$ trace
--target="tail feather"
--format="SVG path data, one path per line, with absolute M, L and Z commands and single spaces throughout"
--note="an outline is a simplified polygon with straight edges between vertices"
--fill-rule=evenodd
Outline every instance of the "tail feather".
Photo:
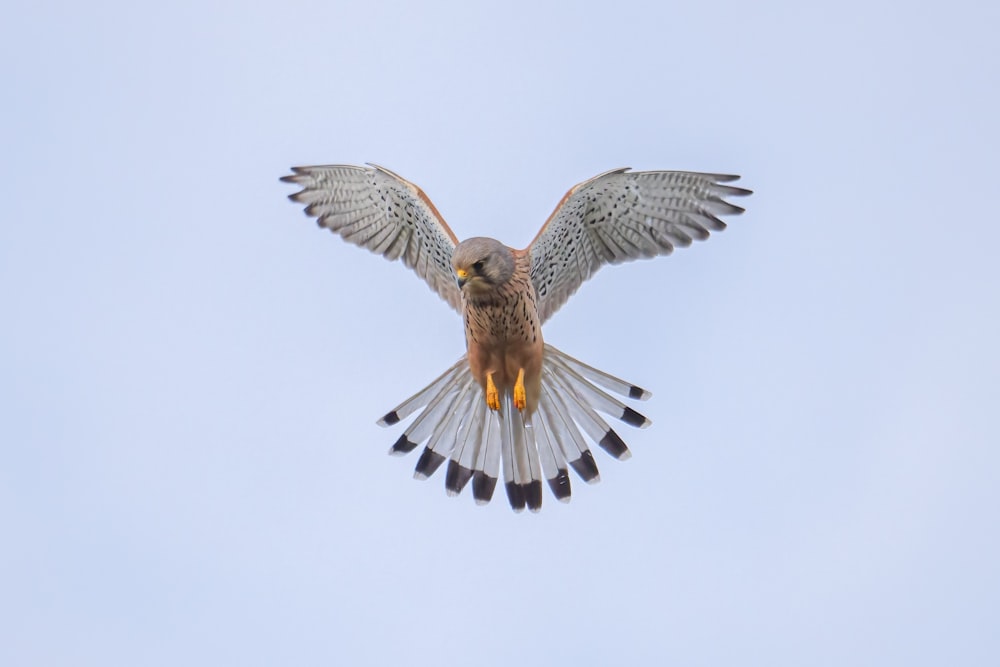
M 378 425 L 385 427 L 393 425 L 404 419 L 421 407 L 426 406 L 433 396 L 444 386 L 461 377 L 463 371 L 468 367 L 467 358 L 464 354 L 459 360 L 426 387 L 415 394 L 378 420 Z
M 542 468 L 551 491 L 556 498 L 562 502 L 568 502 L 571 495 L 571 488 L 565 455 L 549 430 L 548 420 L 546 416 L 542 415 L 536 421 L 535 432 Z
M 562 379 L 566 385 L 572 386 L 575 392 L 584 394 L 578 402 L 585 403 L 602 412 L 639 428 L 647 428 L 652 422 L 647 418 L 585 379 L 582 375 L 569 364 L 558 357 L 553 356 L 553 363 L 549 365 L 547 370 L 554 375 Z M 649 392 L 642 390 L 648 398 Z
M 425 447 L 415 467 L 414 474 L 415 479 L 422 480 L 429 479 L 443 463 L 446 459 L 446 457 L 428 447 Z
M 653 395 L 649 391 L 592 367 L 566 354 L 549 344 L 545 344 L 546 359 L 571 367 L 588 380 L 618 394 L 636 400 L 647 400 Z
M 459 440 L 457 436 L 462 428 L 462 416 L 470 411 L 476 397 L 473 391 L 473 383 L 465 383 L 454 402 L 450 405 L 447 418 L 440 421 L 434 430 L 414 470 L 414 477 L 421 480 L 429 478 L 440 466 L 451 453 Z
M 443 419 L 449 414 L 454 414 L 452 408 L 457 401 L 461 385 L 454 383 L 444 386 L 430 401 L 423 410 L 406 429 L 403 435 L 390 449 L 390 454 L 403 454 L 407 453 L 432 436 L 435 430 L 440 427 Z
M 568 502 L 572 493 L 568 471 L 571 467 L 585 482 L 594 483 L 601 479 L 589 442 L 596 443 L 620 461 L 631 455 L 623 440 L 598 412 L 644 429 L 650 421 L 607 392 L 612 392 L 634 400 L 645 400 L 651 395 L 648 391 L 581 362 L 551 346 L 545 344 L 539 403 L 533 415 L 514 409 L 511 394 L 502 395 L 500 412 L 489 410 L 478 384 L 468 371 L 467 358 L 463 358 L 428 385 L 381 418 L 379 424 L 387 427 L 419 411 L 389 453 L 403 454 L 426 442 L 413 474 L 418 479 L 428 478 L 448 460 L 444 484 L 449 495 L 458 495 L 471 480 L 475 502 L 483 505 L 491 500 L 502 471 L 507 498 L 515 511 L 541 509 L 543 478 L 558 501 Z
M 473 477 L 473 469 L 460 465 L 454 458 L 449 460 L 446 472 L 445 485 L 447 494 L 453 496 L 459 494 Z
M 465 438 L 460 437 L 465 429 L 466 423 L 471 421 L 467 415 L 470 415 L 478 397 L 475 391 L 475 383 L 466 383 L 461 389 L 457 398 L 449 409 L 447 418 L 440 422 L 440 427 L 435 429 L 426 447 L 447 458 L 454 451 L 459 442 L 464 442 Z
M 530 511 L 538 511 L 541 507 L 541 468 L 533 431 L 525 422 L 524 414 L 514 408 L 511 394 L 504 394 L 500 413 L 501 427 L 501 445 L 504 451 L 504 460 L 510 459 L 511 480 L 505 474 L 505 480 L 508 496 L 512 506 L 517 512 L 526 505 Z
M 499 417 L 501 448 L 505 488 L 510 505 L 515 512 L 523 511 L 526 505 L 526 501 L 517 459 L 520 452 L 516 451 L 514 430 L 510 416 L 510 406 L 508 400 L 503 400 L 502 411 Z
M 588 403 L 581 399 L 577 392 L 557 373 L 552 372 L 553 382 L 563 391 L 563 395 L 570 395 L 577 400 L 567 401 L 572 419 L 580 426 L 590 439 L 596 442 L 610 454 L 620 460 L 625 460 L 631 455 L 626 445 Z
M 586 440 L 571 415 L 558 391 L 550 391 L 543 385 L 541 401 L 545 404 L 545 413 L 550 416 L 548 423 L 571 468 L 579 474 L 582 479 L 588 483 L 596 483 L 600 481 L 599 472 Z
M 483 447 L 482 429 L 485 424 L 485 420 L 477 420 L 476 429 L 470 431 L 469 436 L 466 437 L 461 448 L 454 451 L 452 458 L 460 465 L 471 470 L 474 469 L 475 461 L 479 452 Z M 477 394 L 476 398 L 481 402 L 481 398 Z
M 491 500 L 495 490 L 499 476 L 501 455 L 500 429 L 498 419 L 493 413 L 488 413 L 485 401 L 479 401 L 477 409 L 482 413 L 485 424 L 485 433 L 481 438 L 482 446 L 476 459 L 475 468 L 472 484 L 474 498 L 477 504 L 486 504 Z
M 483 446 L 483 432 L 485 417 L 485 407 L 480 399 L 479 392 L 475 391 L 475 383 L 469 375 L 468 386 L 472 402 L 468 409 L 452 414 L 455 419 L 464 419 L 452 450 L 446 474 L 445 485 L 446 490 L 449 495 L 458 495 L 472 478 L 474 471 L 473 465 L 478 449 Z

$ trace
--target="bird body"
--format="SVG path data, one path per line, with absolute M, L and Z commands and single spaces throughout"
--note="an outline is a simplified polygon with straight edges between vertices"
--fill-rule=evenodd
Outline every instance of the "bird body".
M 525 392 L 525 410 L 529 416 L 536 410 L 540 393 L 543 343 L 541 325 L 538 317 L 535 291 L 529 275 L 530 258 L 527 253 L 509 248 L 497 241 L 477 238 L 465 241 L 456 248 L 455 258 L 465 257 L 468 245 L 475 251 L 485 246 L 498 255 L 509 253 L 513 262 L 514 271 L 504 281 L 481 290 L 475 287 L 475 274 L 463 284 L 463 310 L 469 367 L 471 372 L 486 393 L 491 379 L 499 395 L 513 393 L 520 375 Z M 473 265 L 460 266 L 460 259 L 452 259 L 457 271 L 474 272 Z
M 332 166 L 296 167 L 283 180 L 303 187 L 289 198 L 306 205 L 306 213 L 344 239 L 410 267 L 463 316 L 467 353 L 433 382 L 382 417 L 378 424 L 388 427 L 420 411 L 389 451 L 402 455 L 424 444 L 414 475 L 426 480 L 447 460 L 445 488 L 456 495 L 471 481 L 473 496 L 479 504 L 491 500 L 502 469 L 507 497 L 515 511 L 541 508 L 543 478 L 559 501 L 570 500 L 569 467 L 589 484 L 599 480 L 598 468 L 588 445 L 593 441 L 619 461 L 631 456 L 627 446 L 600 414 L 607 415 L 644 429 L 651 422 L 612 394 L 635 400 L 647 400 L 650 392 L 588 365 L 543 342 L 542 325 L 600 266 L 667 254 L 726 227 L 718 216 L 743 212 L 724 197 L 748 195 L 751 191 L 729 185 L 737 176 L 667 171 L 633 172 L 623 169 L 607 172 L 571 188 L 527 249 L 515 250 L 492 238 L 476 237 L 460 242 L 420 188 L 383 167 Z

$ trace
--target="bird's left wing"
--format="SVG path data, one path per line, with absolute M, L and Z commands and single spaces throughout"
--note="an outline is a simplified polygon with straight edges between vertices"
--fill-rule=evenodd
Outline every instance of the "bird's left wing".
M 710 231 L 720 231 L 726 227 L 718 216 L 742 213 L 744 209 L 726 201 L 724 197 L 748 195 L 752 191 L 724 184 L 736 180 L 739 176 L 675 171 L 630 172 L 626 168 L 603 173 L 570 189 L 529 247 L 531 262 L 531 278 L 538 294 L 539 321 L 544 322 L 592 275 L 603 265 L 668 254 L 676 247 L 686 247 L 694 240 L 707 240 Z
M 328 165 L 320 166 L 292 167 L 293 174 L 285 176 L 280 180 L 300 185 L 303 189 L 289 197 L 293 201 L 306 204 L 305 214 L 316 217 L 320 226 L 328 228 L 346 240 L 391 260 L 399 259 L 427 282 L 429 286 L 454 308 L 461 313 L 461 296 L 451 265 L 452 252 L 458 240 L 420 188 L 385 168 L 375 166 Z

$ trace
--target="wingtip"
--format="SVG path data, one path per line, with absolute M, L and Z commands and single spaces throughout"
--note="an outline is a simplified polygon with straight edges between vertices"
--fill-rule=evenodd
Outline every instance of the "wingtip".
M 308 174 L 310 167 L 294 166 L 289 168 L 292 173 L 280 177 L 280 181 L 290 183 L 301 183 L 303 174 Z
M 708 174 L 714 180 L 717 182 L 727 183 L 739 180 L 741 176 L 737 174 Z
M 737 215 L 746 210 L 741 207 L 726 200 L 722 197 L 743 197 L 751 195 L 755 192 L 750 189 L 738 186 L 717 184 L 717 188 L 720 202 L 724 203 L 730 210 L 726 210 L 722 212 L 725 215 Z M 733 211 L 732 209 L 739 209 L 739 211 Z

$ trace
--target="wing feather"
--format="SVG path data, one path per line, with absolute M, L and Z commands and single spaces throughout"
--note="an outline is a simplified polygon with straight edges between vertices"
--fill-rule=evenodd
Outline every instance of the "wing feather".
M 706 240 L 712 231 L 721 231 L 726 227 L 718 216 L 740 214 L 744 210 L 723 198 L 748 195 L 752 191 L 724 184 L 740 178 L 734 175 L 665 171 L 636 172 L 620 169 L 601 174 L 570 189 L 528 248 L 531 258 L 531 278 L 538 294 L 539 317 L 543 323 L 589 278 L 603 265 L 668 254 L 676 247 L 687 247 L 695 240 Z
M 291 200 L 304 204 L 307 215 L 316 217 L 320 226 L 328 228 L 349 242 L 368 249 L 391 260 L 400 259 L 457 311 L 461 309 L 461 295 L 454 278 L 451 262 L 452 252 L 458 240 L 423 191 L 413 184 L 387 169 L 377 166 L 326 165 L 320 166 L 292 167 L 293 174 L 282 177 L 282 181 L 302 186 L 302 190 L 290 196 Z

